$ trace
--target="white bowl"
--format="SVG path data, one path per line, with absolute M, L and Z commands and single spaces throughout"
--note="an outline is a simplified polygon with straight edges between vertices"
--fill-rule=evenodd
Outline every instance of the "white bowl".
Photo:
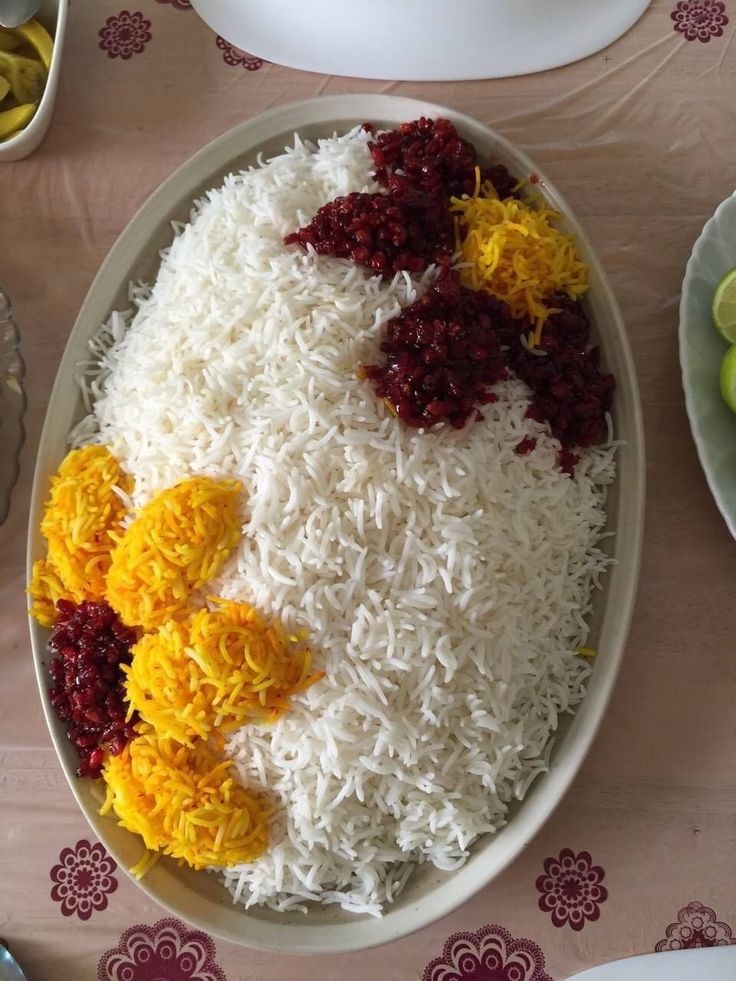
M 51 63 L 44 91 L 39 105 L 33 117 L 27 126 L 9 139 L 0 143 L 0 161 L 17 161 L 30 156 L 40 145 L 49 127 L 55 103 L 66 27 L 68 0 L 45 0 L 36 16 L 52 37 L 54 45 Z
M 731 945 L 662 951 L 630 957 L 596 967 L 571 977 L 567 981 L 694 981 L 732 981 L 736 976 L 736 949 Z
M 282 151 L 295 130 L 312 139 L 346 130 L 366 119 L 388 128 L 423 115 L 448 117 L 482 154 L 508 166 L 516 175 L 538 174 L 537 190 L 567 217 L 563 226 L 576 237 L 590 274 L 588 304 L 607 368 L 615 373 L 618 385 L 613 411 L 616 434 L 624 443 L 618 454 L 618 475 L 609 497 L 609 525 L 617 532 L 611 547 L 613 563 L 592 624 L 592 641 L 598 651 L 586 696 L 573 718 L 560 730 L 548 772 L 539 779 L 522 804 L 512 808 L 506 828 L 477 842 L 467 863 L 454 873 L 442 873 L 431 865 L 419 865 L 402 894 L 381 919 L 351 914 L 334 907 L 317 906 L 305 914 L 235 907 L 223 886 L 211 875 L 181 868 L 169 860 L 160 860 L 138 885 L 155 901 L 194 925 L 228 941 L 262 949 L 306 953 L 356 950 L 395 940 L 449 913 L 493 879 L 529 842 L 565 794 L 593 739 L 610 696 L 624 647 L 636 592 L 644 506 L 644 449 L 641 415 L 634 369 L 620 313 L 599 262 L 563 200 L 529 159 L 494 132 L 467 116 L 426 102 L 378 94 L 330 96 L 279 107 L 245 123 L 212 142 L 162 184 L 138 212 L 106 258 L 83 305 L 64 354 L 50 400 L 38 454 L 29 529 L 29 566 L 45 552 L 39 526 L 49 480 L 67 451 L 67 433 L 84 412 L 74 378 L 76 364 L 88 357 L 87 343 L 112 310 L 126 307 L 130 280 L 152 281 L 159 266 L 159 251 L 171 242 L 171 219 L 187 220 L 192 200 L 220 182 L 226 174 L 254 162 L 259 151 L 266 157 Z M 79 804 L 95 834 L 126 870 L 141 857 L 141 840 L 118 827 L 112 818 L 98 816 L 101 787 L 74 777 L 76 754 L 48 703 L 48 631 L 30 623 L 35 664 L 46 719 L 63 768 Z
M 376 79 L 430 81 L 497 78 L 547 70 L 587 57 L 613 43 L 639 19 L 652 0 L 467 0 L 372 0 L 364 4 L 347 0 L 192 0 L 192 7 L 213 30 L 238 47 L 274 63 L 312 72 Z

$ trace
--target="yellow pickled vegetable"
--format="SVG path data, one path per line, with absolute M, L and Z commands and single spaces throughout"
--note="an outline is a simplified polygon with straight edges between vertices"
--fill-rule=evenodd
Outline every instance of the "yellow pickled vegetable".
M 8 29 L 0 27 L 0 51 L 13 51 L 22 43 L 22 39 L 14 32 Z
M 35 113 L 36 107 L 36 103 L 32 103 L 15 107 L 4 111 L 0 111 L 0 141 L 4 140 L 13 135 L 28 124 Z
M 37 52 L 47 71 L 50 67 L 53 50 L 53 40 L 41 23 L 34 18 L 15 29 L 15 32 Z
M 9 82 L 12 94 L 17 103 L 22 104 L 38 101 L 43 93 L 47 75 L 45 67 L 38 60 L 25 57 L 15 52 L 0 51 L 0 75 Z

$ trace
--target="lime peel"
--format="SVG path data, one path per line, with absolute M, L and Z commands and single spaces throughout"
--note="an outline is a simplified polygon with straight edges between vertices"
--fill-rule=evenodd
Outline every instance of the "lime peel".
M 736 345 L 733 345 L 727 352 L 722 361 L 720 373 L 720 389 L 722 397 L 727 406 L 736 414 Z
M 736 345 L 736 266 L 723 276 L 717 286 L 713 297 L 712 308 L 712 314 L 714 326 L 728 343 Z

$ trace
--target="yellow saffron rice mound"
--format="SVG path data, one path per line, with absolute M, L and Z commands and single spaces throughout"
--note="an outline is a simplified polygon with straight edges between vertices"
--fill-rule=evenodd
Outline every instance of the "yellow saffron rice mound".
M 45 627 L 53 627 L 57 617 L 56 604 L 59 599 L 63 599 L 78 602 L 78 598 L 66 589 L 60 579 L 58 573 L 46 559 L 39 559 L 34 563 L 31 581 L 28 591 L 31 599 L 31 613 L 40 624 Z
M 41 524 L 41 531 L 48 543 L 47 559 L 36 562 L 29 591 L 32 602 L 31 612 L 43 625 L 50 626 L 55 618 L 54 605 L 57 599 L 66 598 L 78 603 L 86 599 L 98 599 L 103 595 L 116 531 L 125 512 L 125 505 L 115 488 L 128 494 L 132 484 L 108 449 L 101 446 L 88 446 L 69 452 L 51 482 L 51 489 Z
M 202 609 L 184 622 L 167 622 L 155 632 L 144 636 L 134 647 L 132 664 L 122 669 L 127 672 L 126 689 L 131 707 L 161 735 L 191 745 L 194 737 L 206 738 L 215 730 L 224 733 L 241 727 L 252 720 L 274 722 L 288 707 L 289 697 L 317 680 L 322 674 L 310 674 L 311 652 L 297 635 L 288 635 L 278 620 L 268 623 L 250 605 L 224 601 L 216 611 Z
M 100 813 L 115 812 L 121 827 L 142 836 L 147 849 L 180 859 L 196 870 L 212 866 L 225 867 L 253 861 L 264 853 L 268 845 L 268 821 L 271 809 L 264 795 L 244 788 L 231 774 L 232 761 L 218 759 L 207 745 L 199 741 L 193 748 L 160 737 L 147 726 L 141 725 L 139 735 L 117 756 L 109 756 L 102 771 L 107 787 L 107 798 Z M 141 876 L 153 862 L 145 860 L 136 867 Z
M 126 625 L 153 629 L 172 619 L 180 618 L 188 613 L 190 593 L 204 585 L 217 573 L 240 538 L 241 522 L 238 513 L 239 482 L 197 477 L 184 481 L 164 491 L 146 505 L 118 541 L 112 553 L 111 567 L 107 579 L 106 598 Z
M 526 202 L 512 198 L 500 200 L 489 181 L 481 186 L 479 178 L 473 197 L 451 198 L 451 211 L 457 216 L 461 261 L 467 264 L 459 273 L 464 284 L 475 289 L 485 289 L 508 304 L 515 318 L 528 317 L 535 326 L 535 339 L 538 343 L 543 323 L 555 309 L 546 302 L 556 292 L 563 292 L 575 300 L 587 291 L 587 267 L 578 254 L 573 239 L 554 228 L 552 222 L 560 217 L 559 213 L 548 208 L 535 208 Z

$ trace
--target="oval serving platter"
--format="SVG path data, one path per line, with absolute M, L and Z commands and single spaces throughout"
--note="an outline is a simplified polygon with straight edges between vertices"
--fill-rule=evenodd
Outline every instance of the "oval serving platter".
M 587 694 L 574 716 L 565 720 L 557 735 L 549 770 L 538 779 L 522 803 L 512 806 L 505 828 L 476 842 L 464 867 L 444 874 L 430 865 L 418 865 L 403 892 L 380 919 L 348 913 L 339 908 L 319 906 L 304 914 L 238 906 L 212 874 L 192 872 L 165 858 L 138 884 L 148 896 L 176 915 L 222 939 L 254 948 L 297 953 L 326 953 L 362 949 L 395 940 L 446 915 L 486 885 L 518 855 L 551 814 L 572 781 L 593 740 L 614 685 L 633 610 L 640 557 L 644 504 L 644 449 L 642 420 L 634 368 L 620 312 L 601 266 L 564 201 L 528 158 L 478 121 L 446 108 L 421 101 L 383 95 L 340 95 L 285 105 L 252 119 L 212 142 L 167 179 L 139 210 L 105 259 L 82 307 L 63 356 L 52 393 L 38 453 L 31 510 L 28 567 L 44 552 L 39 526 L 49 481 L 67 450 L 67 434 L 84 413 L 75 379 L 75 365 L 86 359 L 88 341 L 113 310 L 127 307 L 130 280 L 154 281 L 161 249 L 171 243 L 171 220 L 187 220 L 192 201 L 233 171 L 283 150 L 296 131 L 310 140 L 331 135 L 367 120 L 387 128 L 422 115 L 449 118 L 482 156 L 492 158 L 520 175 L 538 176 L 537 190 L 565 216 L 561 227 L 575 236 L 583 259 L 588 263 L 590 283 L 587 304 L 606 366 L 618 379 L 613 412 L 615 435 L 620 442 L 617 477 L 608 497 L 608 529 L 616 534 L 609 540 L 613 562 L 597 601 L 590 636 L 598 651 Z M 31 621 L 33 655 L 45 716 L 63 769 L 81 809 L 94 832 L 125 870 L 140 859 L 141 841 L 98 813 L 102 794 L 92 781 L 75 779 L 76 754 L 48 703 L 48 632 Z

